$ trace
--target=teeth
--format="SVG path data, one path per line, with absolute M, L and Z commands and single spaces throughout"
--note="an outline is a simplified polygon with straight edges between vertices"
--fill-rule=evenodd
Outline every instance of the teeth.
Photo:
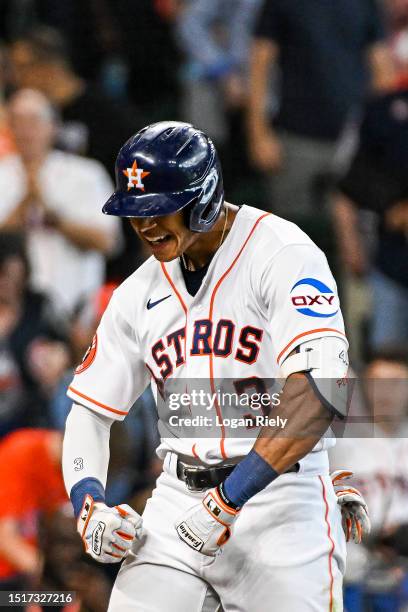
M 162 240 L 166 237 L 164 236 L 160 236 L 160 237 L 149 239 L 148 238 L 149 242 L 150 242 L 154 243 Z

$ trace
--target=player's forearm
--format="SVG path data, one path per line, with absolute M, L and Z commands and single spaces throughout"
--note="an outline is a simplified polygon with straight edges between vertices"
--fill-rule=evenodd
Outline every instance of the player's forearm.
M 301 374 L 294 374 L 288 377 L 281 399 L 279 410 L 280 415 L 287 420 L 284 434 L 279 430 L 268 427 L 263 428 L 253 448 L 219 487 L 220 495 L 228 505 L 239 509 L 252 497 L 262 490 L 312 450 L 314 446 L 328 428 L 333 418 L 328 409 L 322 406 L 305 375 Z
M 113 421 L 107 417 L 100 415 L 85 407 L 74 404 L 67 419 L 64 439 L 62 464 L 65 487 L 73 503 L 76 514 L 78 513 L 82 500 L 86 493 L 90 493 L 94 498 L 104 499 L 104 491 L 106 484 L 109 459 L 109 448 L 110 428 Z
M 333 414 L 325 407 L 320 402 L 306 377 L 302 374 L 293 374 L 288 378 L 283 391 L 279 408 L 279 416 L 288 421 L 283 431 L 277 428 L 263 427 L 253 449 L 270 465 L 280 474 L 284 472 L 309 453 L 327 430 L 333 419 Z

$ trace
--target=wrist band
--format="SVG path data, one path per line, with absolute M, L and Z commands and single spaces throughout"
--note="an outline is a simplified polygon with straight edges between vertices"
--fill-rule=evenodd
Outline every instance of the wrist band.
M 91 495 L 95 502 L 99 501 L 104 502 L 105 500 L 105 491 L 103 486 L 100 481 L 95 478 L 84 478 L 73 486 L 70 493 L 70 497 L 74 510 L 75 517 L 77 518 L 81 510 L 84 499 L 87 494 Z
M 240 508 L 252 497 L 264 488 L 280 475 L 254 450 L 251 450 L 247 456 L 239 463 L 228 477 L 224 480 L 222 489 L 225 496 L 230 502 L 230 504 Z
M 231 500 L 226 494 L 225 489 L 225 482 L 222 482 L 217 488 L 219 495 L 224 503 L 228 506 L 237 511 L 239 510 L 239 507 L 233 502 Z

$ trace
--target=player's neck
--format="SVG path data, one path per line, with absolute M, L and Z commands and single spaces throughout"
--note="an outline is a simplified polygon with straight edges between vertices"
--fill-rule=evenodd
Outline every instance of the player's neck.
M 226 239 L 236 217 L 239 207 L 225 202 L 221 215 L 217 222 L 211 231 L 207 233 L 203 233 L 197 241 L 183 253 L 185 263 L 187 264 L 187 269 L 191 271 L 198 270 L 207 265 L 221 245 Z

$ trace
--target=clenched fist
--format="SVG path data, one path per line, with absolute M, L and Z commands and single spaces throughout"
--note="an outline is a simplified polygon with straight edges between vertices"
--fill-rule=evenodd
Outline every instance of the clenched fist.
M 124 505 L 109 507 L 104 502 L 95 502 L 90 495 L 86 495 L 77 523 L 77 529 L 84 543 L 85 551 L 96 560 L 103 563 L 116 563 L 121 561 L 131 548 L 133 541 L 141 535 L 142 519 L 130 506 Z
M 175 527 L 180 539 L 184 541 L 187 545 L 207 556 L 216 556 L 220 551 L 220 547 L 227 542 L 231 534 L 230 528 L 238 515 L 238 511 L 229 506 L 226 501 L 222 499 L 219 488 L 215 487 L 207 492 L 202 502 L 192 507 L 180 521 L 176 523 Z

